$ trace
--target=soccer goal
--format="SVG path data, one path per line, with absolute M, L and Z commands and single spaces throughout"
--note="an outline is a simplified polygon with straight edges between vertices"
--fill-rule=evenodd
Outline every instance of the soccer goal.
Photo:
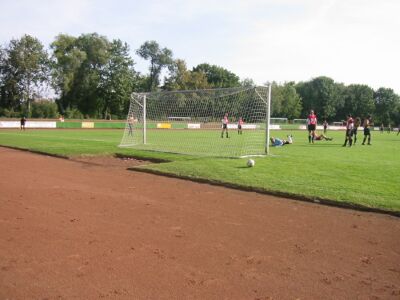
M 307 124 L 307 119 L 293 119 L 293 124 Z
M 269 154 L 269 128 L 270 120 L 269 116 L 271 92 L 271 86 L 263 86 L 261 87 L 246 87 L 200 90 L 143 93 L 133 93 L 132 96 L 126 124 L 120 147 L 130 147 L 137 149 L 205 156 L 226 157 L 238 157 Z M 227 114 L 228 124 L 223 125 L 223 118 Z
M 283 124 L 288 124 L 288 118 L 284 118 L 280 117 L 282 118 L 270 118 L 270 124 L 278 124 L 276 125 Z

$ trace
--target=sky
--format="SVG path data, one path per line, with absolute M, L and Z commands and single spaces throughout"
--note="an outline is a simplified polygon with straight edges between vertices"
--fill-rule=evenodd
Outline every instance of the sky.
M 366 84 L 375 89 L 382 87 L 391 88 L 400 95 L 400 16 L 400 1 L 396 0 L 250 0 L 121 0 L 0 0 L 2 11 L 0 18 L 0 43 L 4 46 L 12 39 L 17 39 L 26 34 L 37 37 L 47 48 L 59 33 L 77 36 L 82 34 L 97 32 L 110 40 L 119 39 L 127 43 L 130 47 L 136 70 L 148 74 L 148 63 L 136 55 L 135 51 L 146 41 L 153 40 L 172 51 L 175 59 L 184 59 L 190 69 L 201 63 L 215 64 L 236 74 L 242 79 L 249 78 L 259 85 L 274 81 L 282 83 L 289 81 L 307 81 L 319 76 L 326 76 L 345 84 Z

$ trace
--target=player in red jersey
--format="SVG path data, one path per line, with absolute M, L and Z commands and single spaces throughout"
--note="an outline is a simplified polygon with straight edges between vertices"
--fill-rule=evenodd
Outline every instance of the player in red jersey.
M 222 127 L 221 138 L 223 138 L 224 130 L 226 134 L 226 138 L 229 138 L 228 133 L 228 124 L 229 122 L 228 117 L 228 113 L 225 113 L 224 118 L 222 120 Z
M 309 133 L 308 140 L 309 138 L 309 143 L 314 143 L 314 139 L 317 122 L 317 116 L 315 115 L 313 110 L 311 110 L 309 115 L 307 119 L 307 128 Z

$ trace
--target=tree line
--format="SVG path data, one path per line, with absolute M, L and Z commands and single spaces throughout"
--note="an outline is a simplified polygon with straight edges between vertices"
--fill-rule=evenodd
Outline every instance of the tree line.
M 5 45 L 0 47 L 0 117 L 18 117 L 22 115 L 30 117 L 52 118 L 62 115 L 66 118 L 125 118 L 129 108 L 130 96 L 132 92 L 139 92 L 185 90 L 250 86 L 254 85 L 254 81 L 248 78 L 242 79 L 232 72 L 216 65 L 202 63 L 189 70 L 184 60 L 174 57 L 172 50 L 161 46 L 155 41 L 146 41 L 135 52 L 137 56 L 149 62 L 149 72 L 145 75 L 135 70 L 135 62 L 130 55 L 130 49 L 128 44 L 118 39 L 111 40 L 97 33 L 89 33 L 76 37 L 65 34 L 58 35 L 46 50 L 43 44 L 36 38 L 26 34 L 18 39 L 12 39 Z M 365 117 L 371 114 L 375 122 L 396 125 L 400 123 L 400 97 L 390 88 L 382 87 L 375 90 L 367 85 L 355 84 L 345 85 L 325 76 L 321 76 L 304 82 L 272 83 L 272 117 L 285 117 L 289 119 L 306 118 L 310 109 L 314 109 L 318 114 L 320 120 L 337 121 L 342 120 L 350 113 L 355 116 Z M 43 98 L 45 91 L 51 89 L 57 94 L 54 102 Z M 167 74 L 162 81 L 161 74 Z

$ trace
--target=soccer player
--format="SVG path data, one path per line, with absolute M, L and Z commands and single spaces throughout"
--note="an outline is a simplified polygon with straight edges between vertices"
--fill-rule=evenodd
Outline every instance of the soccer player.
M 25 130 L 25 127 L 26 119 L 24 115 L 20 120 L 20 130 Z
M 316 128 L 317 120 L 317 116 L 315 115 L 313 110 L 311 110 L 309 115 L 307 119 L 307 126 L 309 134 L 308 139 L 309 139 L 309 143 L 314 143 L 314 137 Z
M 240 117 L 238 121 L 238 134 L 242 134 L 242 126 L 244 122 L 243 121 L 242 117 Z
M 327 131 L 328 123 L 326 119 L 325 119 L 323 123 L 323 127 L 324 133 L 325 135 Z
M 129 131 L 128 134 L 129 136 L 133 136 L 133 126 L 134 120 L 133 116 L 131 116 L 128 121 L 128 127 Z
M 226 134 L 226 138 L 229 138 L 228 133 L 228 124 L 229 122 L 228 117 L 228 113 L 225 113 L 224 118 L 222 120 L 222 127 L 221 138 L 223 138 L 224 130 Z
M 276 147 L 278 146 L 282 146 L 288 144 L 292 144 L 293 142 L 292 136 L 290 135 L 288 135 L 288 139 L 287 140 L 283 139 L 281 139 L 273 137 L 270 138 L 271 145 Z
M 358 117 L 356 117 L 354 124 L 354 126 L 352 134 L 354 137 L 354 141 L 353 145 L 355 145 L 357 140 L 357 132 L 358 128 L 361 124 L 361 119 Z
M 344 148 L 347 144 L 348 141 L 349 143 L 349 147 L 353 146 L 352 145 L 352 137 L 354 125 L 354 121 L 350 113 L 347 118 L 346 125 L 346 134 L 345 141 L 343 145 Z
M 317 133 L 315 133 L 314 138 L 314 140 L 318 141 L 319 140 L 323 140 L 332 141 L 333 139 L 334 138 L 330 138 L 323 134 L 320 134 L 320 135 Z
M 363 145 L 365 145 L 365 142 L 368 137 L 368 145 L 371 145 L 371 139 L 370 126 L 372 125 L 371 118 L 369 115 L 368 117 L 364 119 L 363 125 L 364 131 L 364 138 L 362 144 Z

